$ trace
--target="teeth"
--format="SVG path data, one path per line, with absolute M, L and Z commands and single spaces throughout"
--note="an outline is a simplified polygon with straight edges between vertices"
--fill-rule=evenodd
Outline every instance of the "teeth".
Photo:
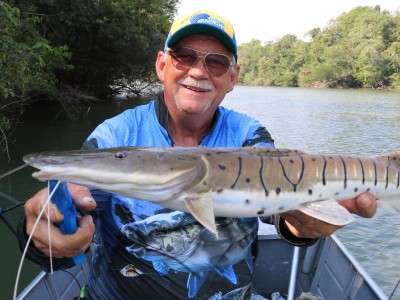
M 200 92 L 204 92 L 206 90 L 201 89 L 197 89 L 194 87 L 188 86 L 184 86 L 187 88 L 194 91 Z

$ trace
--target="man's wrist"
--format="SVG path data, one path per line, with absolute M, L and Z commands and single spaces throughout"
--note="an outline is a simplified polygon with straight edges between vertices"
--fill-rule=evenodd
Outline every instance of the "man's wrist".
M 291 232 L 283 218 L 279 216 L 275 216 L 275 226 L 279 235 L 280 235 L 282 239 L 291 244 L 298 247 L 307 247 L 311 246 L 316 243 L 318 239 L 306 238 L 298 237 Z

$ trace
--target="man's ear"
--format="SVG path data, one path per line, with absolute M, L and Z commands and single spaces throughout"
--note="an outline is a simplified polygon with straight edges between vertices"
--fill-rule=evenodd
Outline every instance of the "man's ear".
M 162 51 L 159 51 L 155 65 L 157 75 L 161 83 L 165 82 L 164 81 L 164 71 L 165 65 L 166 53 Z
M 234 88 L 238 80 L 238 79 L 240 72 L 240 64 L 239 66 L 238 64 L 234 66 L 235 72 L 232 74 L 231 74 L 229 87 L 227 93 L 231 92 Z

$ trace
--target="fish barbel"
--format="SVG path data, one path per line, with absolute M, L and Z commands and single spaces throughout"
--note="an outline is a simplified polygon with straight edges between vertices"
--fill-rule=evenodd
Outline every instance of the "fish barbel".
M 314 217 L 335 225 L 345 225 L 353 220 L 352 215 L 335 201 L 353 198 L 362 193 L 367 191 L 379 198 L 378 203 L 389 210 L 400 213 L 400 152 L 372 158 L 359 156 L 308 154 L 298 150 L 249 147 L 240 148 L 170 147 L 162 148 L 127 147 L 96 150 L 85 150 L 35 153 L 24 156 L 24 161 L 39 170 L 32 175 L 39 180 L 58 180 L 78 184 L 132 198 L 154 202 L 174 210 L 189 212 L 202 224 L 216 234 L 215 217 L 256 217 L 277 214 L 292 210 L 300 210 Z

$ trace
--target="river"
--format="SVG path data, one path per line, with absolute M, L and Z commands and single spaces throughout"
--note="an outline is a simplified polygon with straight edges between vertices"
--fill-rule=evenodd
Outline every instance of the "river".
M 229 93 L 223 103 L 224 106 L 243 112 L 260 120 L 270 132 L 275 140 L 276 147 L 293 148 L 316 153 L 335 153 L 365 155 L 372 156 L 400 150 L 400 93 L 387 91 L 290 88 L 258 87 L 238 87 Z M 65 117 L 59 116 L 57 111 L 37 110 L 20 125 L 15 136 L 17 141 L 10 141 L 10 159 L 3 153 L 0 159 L 0 174 L 22 164 L 22 157 L 25 153 L 56 149 L 78 149 L 85 138 L 98 123 L 137 103 L 127 100 L 114 103 L 92 105 L 83 115 L 73 122 L 68 121 Z M 400 268 L 396 265 L 400 258 L 400 216 L 396 216 L 379 208 L 376 217 L 372 219 L 356 218 L 355 222 L 338 231 L 337 234 L 361 264 L 388 295 L 392 292 L 400 278 Z M 0 299 L 10 299 L 20 258 L 16 237 L 0 222 L 0 262 L 2 278 L 0 285 Z M 0 191 L 20 201 L 25 200 L 43 185 L 31 178 L 32 168 L 26 168 L 0 180 Z M 22 279 L 19 284 L 21 290 L 38 272 L 39 268 L 25 260 Z M 22 209 L 16 209 L 4 215 L 11 224 L 16 224 Z M 0 205 L 3 209 L 13 204 L 0 196 Z M 400 299 L 400 291 L 398 289 L 392 299 Z

